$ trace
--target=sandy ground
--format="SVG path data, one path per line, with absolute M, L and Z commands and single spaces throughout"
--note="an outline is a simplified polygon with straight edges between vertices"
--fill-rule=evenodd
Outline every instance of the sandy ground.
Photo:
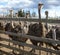
M 4 47 L 1 47 L 0 50 L 1 50 L 11 53 L 12 50 Z M 0 37 L 9 39 L 8 35 L 2 34 L 0 34 Z M 26 51 L 30 51 L 32 49 L 29 47 L 24 47 L 25 52 Z M 7 45 L 10 43 L 5 41 L 0 41 L 0 43 L 3 43 Z M 47 55 L 47 52 L 43 51 L 41 51 L 41 55 Z M 37 50 L 34 52 L 38 55 L 39 55 L 39 50 Z M 28 38 L 27 43 L 32 44 Z M 22 49 L 22 48 L 21 47 L 21 49 Z M 49 53 L 49 55 L 50 55 L 50 54 Z M 54 54 L 53 53 L 53 55 L 54 55 Z

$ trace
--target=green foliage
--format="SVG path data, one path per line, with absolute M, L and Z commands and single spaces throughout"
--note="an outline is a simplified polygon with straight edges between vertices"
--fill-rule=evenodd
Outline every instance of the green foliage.
M 24 9 L 23 11 L 21 10 L 19 10 L 18 13 L 18 17 L 24 17 L 25 15 Z

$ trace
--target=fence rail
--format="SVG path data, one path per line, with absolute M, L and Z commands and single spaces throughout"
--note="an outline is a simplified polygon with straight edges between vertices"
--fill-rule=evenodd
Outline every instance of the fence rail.
M 50 49 L 42 47 L 35 46 L 33 45 L 20 42 L 15 41 L 2 38 L 2 40 L 3 40 L 14 43 L 15 44 L 23 46 L 31 47 L 31 48 L 44 51 L 57 54 L 60 54 L 60 51 Z M 8 32 L 4 32 L 0 31 L 0 33 L 11 34 L 9 35 L 14 35 L 18 37 L 20 37 L 32 39 L 44 42 L 51 43 L 52 43 L 52 41 L 55 43 L 60 45 L 60 41 L 56 40 L 48 39 L 44 38 L 40 38 L 32 36 L 19 34 Z M 1 44 L 1 45 L 6 47 L 6 46 L 6 45 Z M 10 49 L 15 49 L 13 47 Z M 7 47 L 10 48 L 8 45 Z
M 24 54 L 32 55 L 36 55 L 36 54 L 25 51 L 14 47 L 10 46 L 0 43 L 1 46 L 4 47 L 5 47 L 9 49 L 15 50 L 20 52 L 24 52 Z
M 42 37 L 40 37 L 32 36 L 20 33 L 18 34 L 11 32 L 4 31 L 0 31 L 0 33 L 2 33 L 12 35 L 19 37 L 31 39 L 38 41 L 40 41 L 48 43 L 52 43 L 53 42 L 60 45 L 60 41 L 59 40 L 55 40 Z
M 11 42 L 18 45 L 30 47 L 34 49 L 40 50 L 52 53 L 59 54 L 60 54 L 60 51 L 50 49 L 42 47 L 35 46 L 31 44 L 28 44 L 16 41 L 10 40 L 3 38 L 1 39 L 5 41 Z M 4 44 L 0 44 L 2 47 L 7 47 L 5 48 L 13 49 L 19 51 L 21 51 L 30 55 L 32 54 L 35 55 L 37 54 L 30 53 L 26 51 L 24 51 L 20 49 L 18 49 L 14 47 L 9 46 Z
M 0 50 L 0 55 L 3 55 L 3 53 L 9 55 L 13 55 L 9 53 L 2 50 Z
M 4 20 L 2 21 L 6 20 L 11 21 L 23 21 L 34 22 L 39 22 L 40 20 L 39 19 L 29 18 L 27 19 L 23 17 L 19 17 L 21 18 L 0 18 L 0 20 Z M 49 19 L 48 18 L 47 23 L 60 23 L 60 20 L 55 20 L 57 19 L 53 20 L 55 19 Z M 46 19 L 42 19 L 42 22 L 46 22 Z

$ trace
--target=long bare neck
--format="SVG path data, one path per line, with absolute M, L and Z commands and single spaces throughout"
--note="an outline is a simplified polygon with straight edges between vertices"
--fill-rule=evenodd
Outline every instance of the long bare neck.
M 14 29 L 14 24 L 12 20 L 11 23 L 11 24 Z

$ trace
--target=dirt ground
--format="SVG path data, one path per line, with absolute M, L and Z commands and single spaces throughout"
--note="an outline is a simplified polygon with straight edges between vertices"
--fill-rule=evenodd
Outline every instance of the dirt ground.
M 0 50 L 2 50 L 6 52 L 11 53 L 12 50 L 4 47 L 1 47 Z M 9 39 L 8 35 L 4 34 L 0 34 L 0 37 Z M 26 51 L 30 51 L 32 49 L 29 47 L 24 47 L 25 52 Z M 10 43 L 5 41 L 0 41 L 0 43 L 2 43 L 8 45 Z M 47 55 L 47 52 L 43 51 L 41 51 L 41 55 Z M 34 52 L 38 55 L 39 55 L 39 50 L 37 50 Z M 32 44 L 28 38 L 27 43 Z M 48 55 L 50 55 L 49 53 Z M 55 55 L 54 53 L 53 55 Z M 12 44 L 12 43 L 11 42 L 11 44 Z M 21 49 L 22 49 L 22 48 L 21 47 Z

